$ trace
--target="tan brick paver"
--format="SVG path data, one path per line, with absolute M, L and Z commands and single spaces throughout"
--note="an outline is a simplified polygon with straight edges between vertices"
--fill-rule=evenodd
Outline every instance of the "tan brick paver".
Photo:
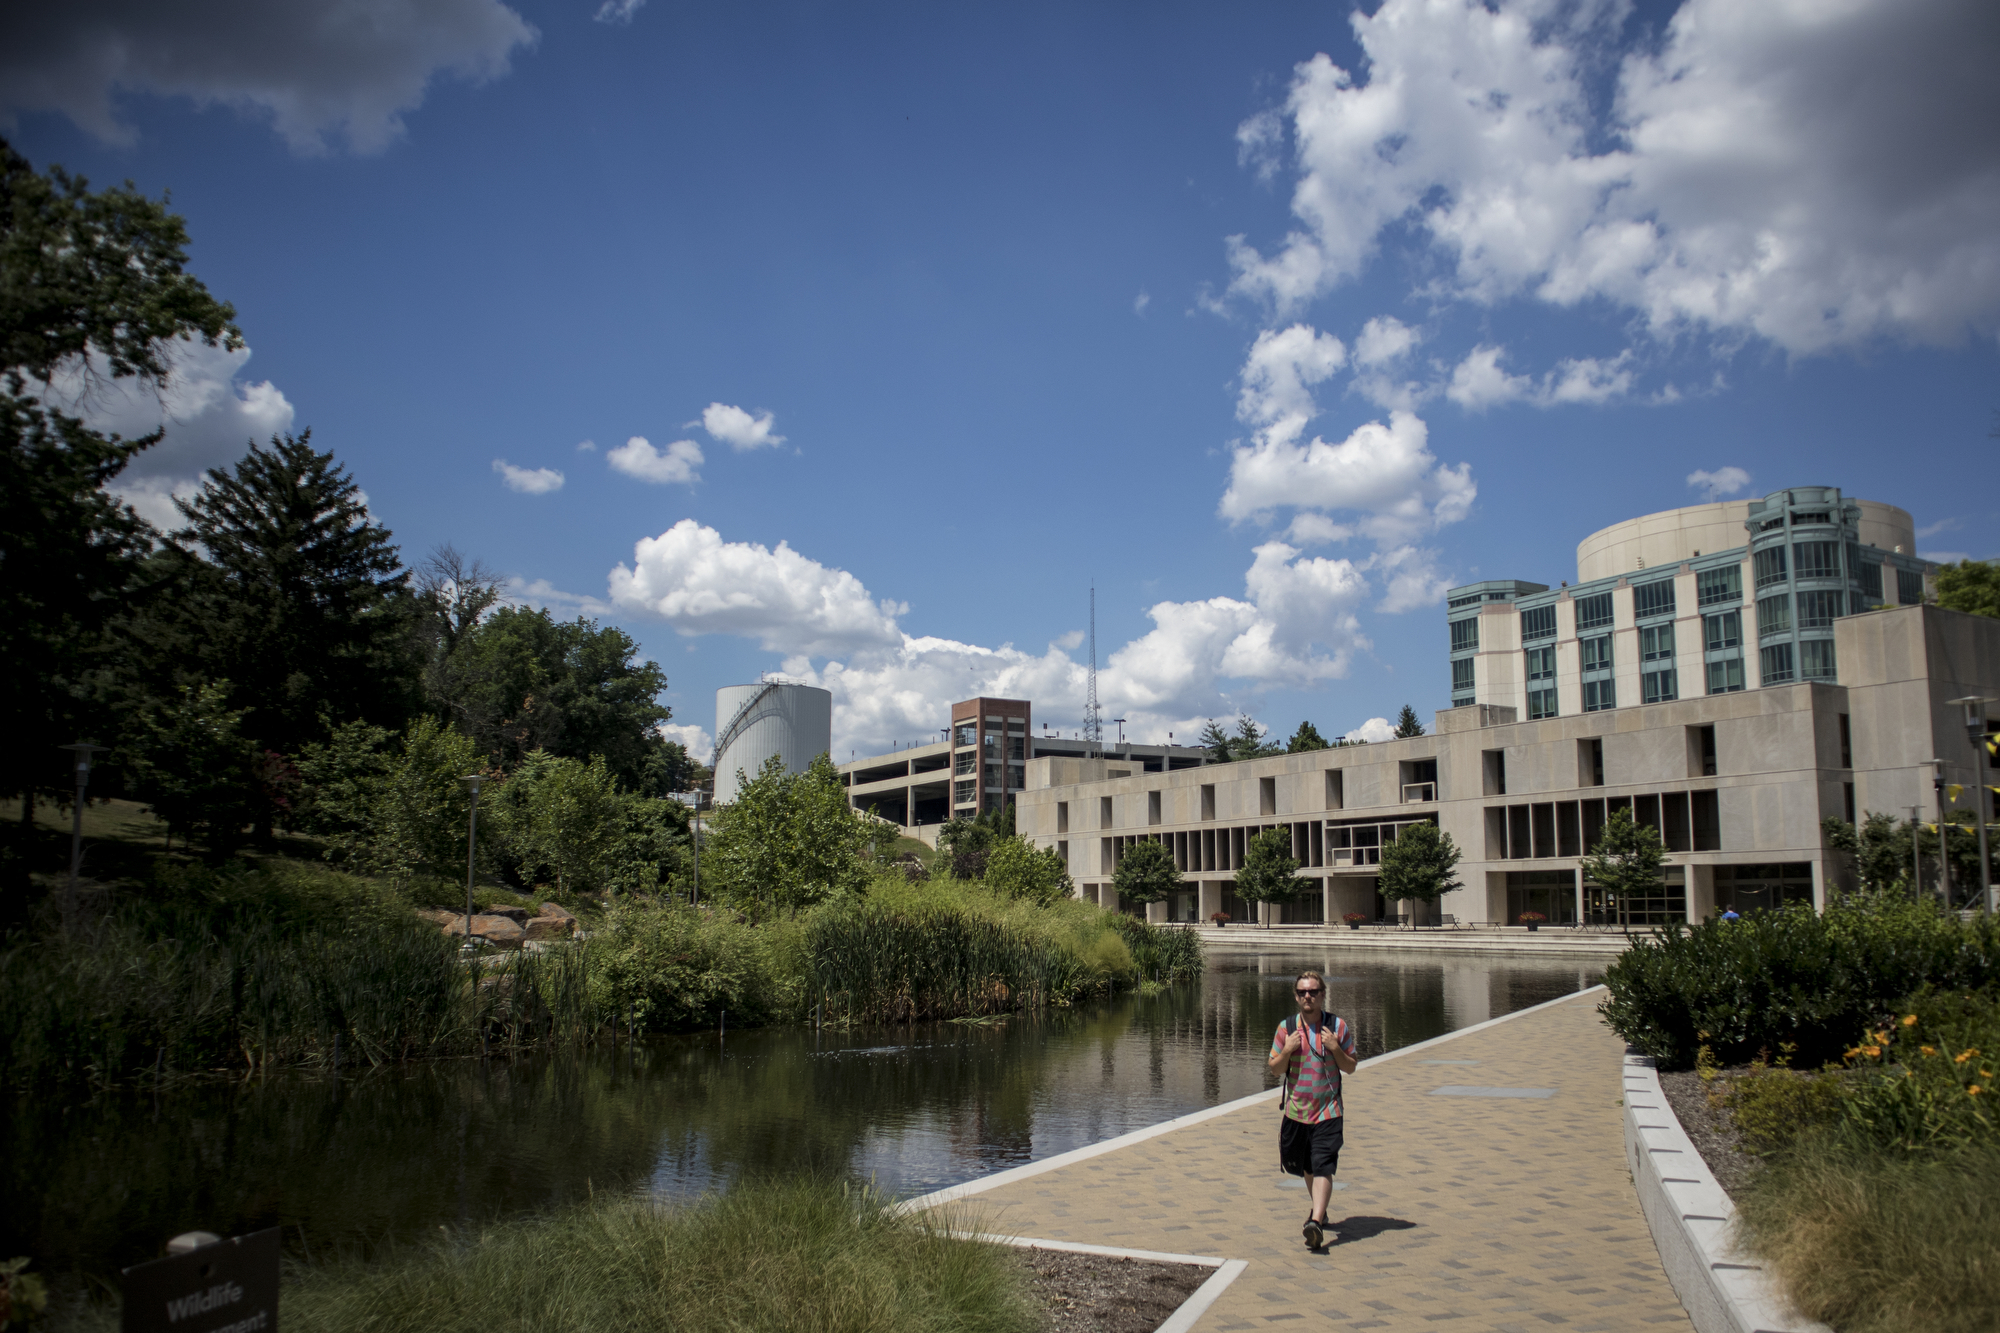
M 1203 1331 L 1292 1326 L 1348 1329 L 1502 1331 L 1685 1329 L 1689 1323 L 1660 1265 L 1624 1162 L 1620 1105 L 1622 1045 L 1593 1011 L 1600 995 L 1588 995 L 1364 1069 L 1346 1082 L 1346 1140 L 1330 1210 L 1341 1239 L 1317 1256 L 1304 1249 L 1299 1229 L 1310 1208 L 1306 1193 L 1276 1170 L 1277 1107 L 1263 1103 L 977 1195 L 958 1205 L 996 1231 L 1023 1236 L 1245 1259 L 1250 1265 L 1198 1324 Z M 1430 1095 L 1443 1085 L 1554 1088 L 1548 1099 L 1494 1099 Z

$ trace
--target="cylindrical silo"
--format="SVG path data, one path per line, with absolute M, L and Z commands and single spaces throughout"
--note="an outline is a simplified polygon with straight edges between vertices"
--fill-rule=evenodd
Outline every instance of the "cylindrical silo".
M 738 772 L 753 779 L 772 754 L 780 757 L 787 773 L 802 773 L 819 754 L 830 752 L 832 696 L 826 689 L 793 684 L 763 683 L 718 688 L 714 799 L 718 804 L 733 801 L 740 788 Z

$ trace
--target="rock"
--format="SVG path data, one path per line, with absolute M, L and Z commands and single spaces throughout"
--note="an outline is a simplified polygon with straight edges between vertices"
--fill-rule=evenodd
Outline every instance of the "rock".
M 519 948 L 526 936 L 523 925 L 506 916 L 495 914 L 476 915 L 472 920 L 472 932 L 474 936 L 500 948 Z
M 525 924 L 525 939 L 533 941 L 569 939 L 574 927 L 574 919 L 566 915 L 560 918 L 544 915 L 529 919 Z
M 524 925 L 531 915 L 525 908 L 509 906 L 490 906 L 485 909 L 485 914 L 498 917 L 503 917 L 519 925 Z
M 416 915 L 420 918 L 442 926 L 448 926 L 454 923 L 461 923 L 461 929 L 463 919 L 461 915 L 442 909 L 433 908 L 417 909 Z
M 571 913 L 558 904 L 546 901 L 541 904 L 539 915 L 544 918 L 550 918 L 573 921 L 574 917 Z

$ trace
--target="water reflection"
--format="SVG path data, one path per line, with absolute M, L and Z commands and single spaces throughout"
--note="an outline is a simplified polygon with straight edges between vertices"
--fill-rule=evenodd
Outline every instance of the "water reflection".
M 746 1171 L 813 1169 L 870 1177 L 894 1192 L 912 1194 L 1064 1151 L 1269 1086 L 1262 1057 L 1274 1027 L 1291 1008 L 1290 980 L 1301 965 L 1327 972 L 1332 1011 L 1351 1019 L 1366 1057 L 1596 984 L 1602 968 L 1406 954 L 1387 958 L 1276 951 L 1215 953 L 1202 986 L 989 1025 L 940 1024 L 842 1033 L 786 1029 L 676 1038 L 632 1048 L 379 1070 L 339 1081 L 299 1079 L 105 1098 L 79 1108 L 18 1099 L 8 1109 L 0 1254 L 31 1254 L 43 1268 L 101 1274 L 155 1254 L 164 1237 L 197 1227 L 227 1233 L 280 1224 L 294 1250 L 356 1249 L 577 1200 L 594 1191 L 638 1187 L 673 1196 L 719 1187 Z

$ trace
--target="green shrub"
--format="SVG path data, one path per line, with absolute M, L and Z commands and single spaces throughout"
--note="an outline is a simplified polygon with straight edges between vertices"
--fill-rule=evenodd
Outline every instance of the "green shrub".
M 2000 1177 L 2000 1144 L 1989 1142 L 1941 1156 L 1885 1152 L 1831 1129 L 1804 1136 L 1751 1179 L 1736 1200 L 1744 1236 L 1804 1314 L 1848 1333 L 1980 1333 L 2000 1326 L 2000 1262 L 1995 1262 L 1995 1235 L 2000 1233 L 2000 1196 L 1992 1187 Z
M 1844 1093 L 1840 1074 L 1832 1072 L 1806 1072 L 1789 1069 L 1787 1057 L 1781 1057 L 1776 1065 L 1757 1060 L 1744 1072 L 1727 1078 L 1710 1098 L 1728 1110 L 1752 1151 L 1768 1153 L 1785 1147 L 1802 1132 L 1840 1119 Z
M 754 1027 L 798 1012 L 802 991 L 797 972 L 799 926 L 782 920 L 755 927 L 728 914 L 672 903 L 615 903 L 586 944 L 592 1005 L 600 1016 L 624 1022 L 628 1011 L 643 1030 L 661 1032 L 715 1027 L 726 1009 L 731 1023 Z
M 1199 936 L 1191 930 L 1157 927 L 1134 916 L 1120 913 L 1113 917 L 1114 924 L 1125 941 L 1139 975 L 1148 981 L 1173 982 L 1192 980 L 1201 974 L 1204 964 L 1203 947 Z
M 1859 1032 L 1887 1013 L 1900 997 L 1925 984 L 1948 988 L 1985 987 L 2000 981 L 2000 922 L 1984 916 L 1964 923 L 1929 905 L 1871 895 L 1834 903 L 1821 915 L 1801 903 L 1737 920 L 1669 928 L 1660 939 L 1636 943 L 1606 971 L 1610 997 L 1601 1008 L 1613 1031 L 1667 1068 L 1688 1068 L 1705 1033 L 1719 1060 L 1734 1064 L 1792 1043 L 1802 1065 L 1813 1066 L 1838 1058 Z
M 973 1333 L 1030 1333 L 1037 1325 L 1022 1269 L 1009 1248 L 949 1237 L 939 1218 L 900 1215 L 882 1195 L 832 1182 L 797 1181 L 739 1185 L 727 1194 L 677 1209 L 627 1197 L 442 1238 L 368 1264 L 338 1263 L 305 1269 L 281 1291 L 281 1323 L 294 1333 L 526 1333 Z M 112 1309 L 98 1307 L 70 1313 L 69 1328 L 109 1329 L 117 1323 Z

